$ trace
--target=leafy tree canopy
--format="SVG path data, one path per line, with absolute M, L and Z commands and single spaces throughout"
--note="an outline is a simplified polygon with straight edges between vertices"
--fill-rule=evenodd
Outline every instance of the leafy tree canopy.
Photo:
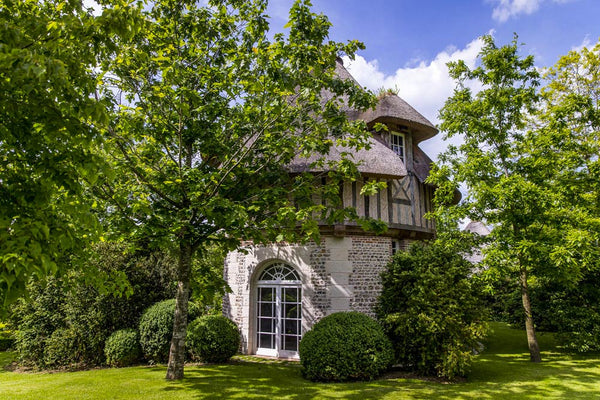
M 343 54 L 351 55 L 363 45 L 355 41 L 342 44 L 328 40 L 329 22 L 325 16 L 311 13 L 309 1 L 298 1 L 291 7 L 287 34 L 270 35 L 265 1 L 211 0 L 206 8 L 195 1 L 158 0 L 141 9 L 143 24 L 133 37 L 120 41 L 118 55 L 103 64 L 104 96 L 114 104 L 106 134 L 108 140 L 103 149 L 117 172 L 117 180 L 97 182 L 96 191 L 106 202 L 113 233 L 131 243 L 142 238 L 152 245 L 170 249 L 178 255 L 178 290 L 174 333 L 167 377 L 182 378 L 187 303 L 189 295 L 192 257 L 215 241 L 233 249 L 244 239 L 257 243 L 318 239 L 318 219 L 332 222 L 355 217 L 355 211 L 341 207 L 338 190 L 341 179 L 355 179 L 357 168 L 345 157 L 334 165 L 322 159 L 315 163 L 324 173 L 320 178 L 308 173 L 290 174 L 289 165 L 295 158 L 327 153 L 334 143 L 355 147 L 365 146 L 367 135 L 364 122 L 348 122 L 343 108 L 363 109 L 373 104 L 373 97 L 351 82 L 335 76 L 336 59 Z
M 598 140 L 597 97 L 589 84 L 599 77 L 586 63 L 590 57 L 572 54 L 563 59 L 548 73 L 549 85 L 539 92 L 540 77 L 532 56 L 522 57 L 518 54 L 517 38 L 509 45 L 497 47 L 491 37 L 485 36 L 485 45 L 480 54 L 480 66 L 471 70 L 463 62 L 449 63 L 450 74 L 458 83 L 454 93 L 440 112 L 441 128 L 450 137 L 459 135 L 465 140 L 460 146 L 451 146 L 434 170 L 430 181 L 443 187 L 436 193 L 438 204 L 448 204 L 448 194 L 461 183 L 467 186 L 468 196 L 457 206 L 439 206 L 437 215 L 447 222 L 466 217 L 483 221 L 493 227 L 483 254 L 488 277 L 518 276 L 532 361 L 541 361 L 534 328 L 528 286 L 531 279 L 538 277 L 575 284 L 581 276 L 581 268 L 598 268 L 597 184 Z M 464 83 L 469 80 L 477 80 L 483 89 L 475 95 Z M 586 70 L 584 79 L 575 71 Z
M 101 59 L 109 56 L 115 51 L 114 36 L 127 37 L 136 26 L 124 2 L 114 1 L 114 8 L 122 7 L 118 13 L 108 8 L 101 17 L 94 17 L 83 8 L 80 1 L 68 0 L 48 1 L 4 0 L 0 9 L 0 309 L 24 292 L 27 281 L 31 278 L 38 279 L 65 271 L 57 260 L 66 253 L 80 251 L 89 241 L 100 236 L 100 228 L 94 212 L 96 203 L 84 194 L 85 184 L 95 182 L 100 174 L 108 174 L 107 165 L 93 149 L 100 137 L 97 128 L 107 122 L 106 102 L 95 97 L 97 82 L 95 70 Z

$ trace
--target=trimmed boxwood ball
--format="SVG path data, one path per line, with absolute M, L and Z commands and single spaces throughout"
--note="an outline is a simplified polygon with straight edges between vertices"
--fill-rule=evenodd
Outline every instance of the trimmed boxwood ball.
M 220 363 L 228 361 L 231 357 L 237 353 L 240 345 L 240 334 L 238 328 L 234 322 L 223 316 L 219 315 L 207 315 L 196 319 L 188 327 L 186 345 L 193 359 L 199 360 L 203 362 L 214 363 Z
M 392 345 L 379 324 L 367 315 L 357 312 L 339 312 L 330 315 L 317 322 L 310 331 L 305 334 L 300 343 L 299 348 L 300 359 L 303 367 L 303 375 L 308 379 L 316 381 L 372 380 L 379 376 L 391 366 L 393 359 L 393 352 Z
M 105 343 L 105 350 L 106 361 L 108 365 L 122 367 L 132 365 L 140 359 L 141 353 L 138 332 L 132 329 L 125 329 L 116 331 L 109 336 Z
M 149 307 L 141 317 L 139 325 L 140 343 L 144 357 L 152 363 L 162 363 L 167 362 L 168 358 L 173 329 L 175 306 L 175 299 L 170 299 L 159 302 Z M 191 302 L 188 305 L 188 321 L 192 321 L 200 315 L 200 310 L 198 306 Z

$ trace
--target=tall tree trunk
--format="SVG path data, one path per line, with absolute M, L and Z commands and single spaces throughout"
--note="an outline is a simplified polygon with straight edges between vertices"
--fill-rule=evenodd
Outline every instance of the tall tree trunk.
M 187 324 L 188 304 L 190 289 L 191 261 L 192 261 L 192 245 L 185 243 L 180 245 L 179 258 L 177 272 L 177 288 L 173 332 L 170 348 L 169 358 L 166 379 L 171 380 L 178 380 L 183 378 L 184 374 L 185 348 L 185 343 Z
M 537 339 L 534 326 L 531 308 L 531 304 L 529 295 L 527 269 L 523 266 L 521 266 L 520 273 L 520 284 L 522 297 L 522 301 L 525 317 L 525 321 L 528 344 L 530 356 L 532 362 L 542 362 L 540 350 Z

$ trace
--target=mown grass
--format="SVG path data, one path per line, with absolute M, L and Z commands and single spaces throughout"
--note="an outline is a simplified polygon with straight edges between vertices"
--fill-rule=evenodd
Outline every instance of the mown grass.
M 0 368 L 0 399 L 213 399 L 226 398 L 287 399 L 461 399 L 600 399 L 600 355 L 577 356 L 558 352 L 551 335 L 540 335 L 544 361 L 541 365 L 529 362 L 524 331 L 511 329 L 501 324 L 493 324 L 494 332 L 490 337 L 486 351 L 477 357 L 472 372 L 466 381 L 451 384 L 427 380 L 389 377 L 375 381 L 332 384 L 320 384 L 307 381 L 301 377 L 300 366 L 296 363 L 263 361 L 247 357 L 239 357 L 227 365 L 194 365 L 186 367 L 186 378 L 178 383 L 164 380 L 165 366 L 101 369 L 76 372 L 44 373 L 19 373 Z M 15 355 L 9 353 L 0 353 L 0 366 L 7 366 Z

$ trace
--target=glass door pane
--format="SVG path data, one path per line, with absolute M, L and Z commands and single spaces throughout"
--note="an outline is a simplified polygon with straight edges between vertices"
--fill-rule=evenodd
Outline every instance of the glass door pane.
M 275 287 L 259 287 L 258 290 L 257 317 L 257 343 L 259 348 L 272 349 L 276 349 L 276 329 L 277 325 L 276 304 L 277 295 Z
M 297 352 L 298 350 L 298 345 L 301 333 L 301 289 L 297 287 L 281 287 L 281 308 L 280 313 L 281 317 L 280 322 L 281 341 L 282 350 Z

